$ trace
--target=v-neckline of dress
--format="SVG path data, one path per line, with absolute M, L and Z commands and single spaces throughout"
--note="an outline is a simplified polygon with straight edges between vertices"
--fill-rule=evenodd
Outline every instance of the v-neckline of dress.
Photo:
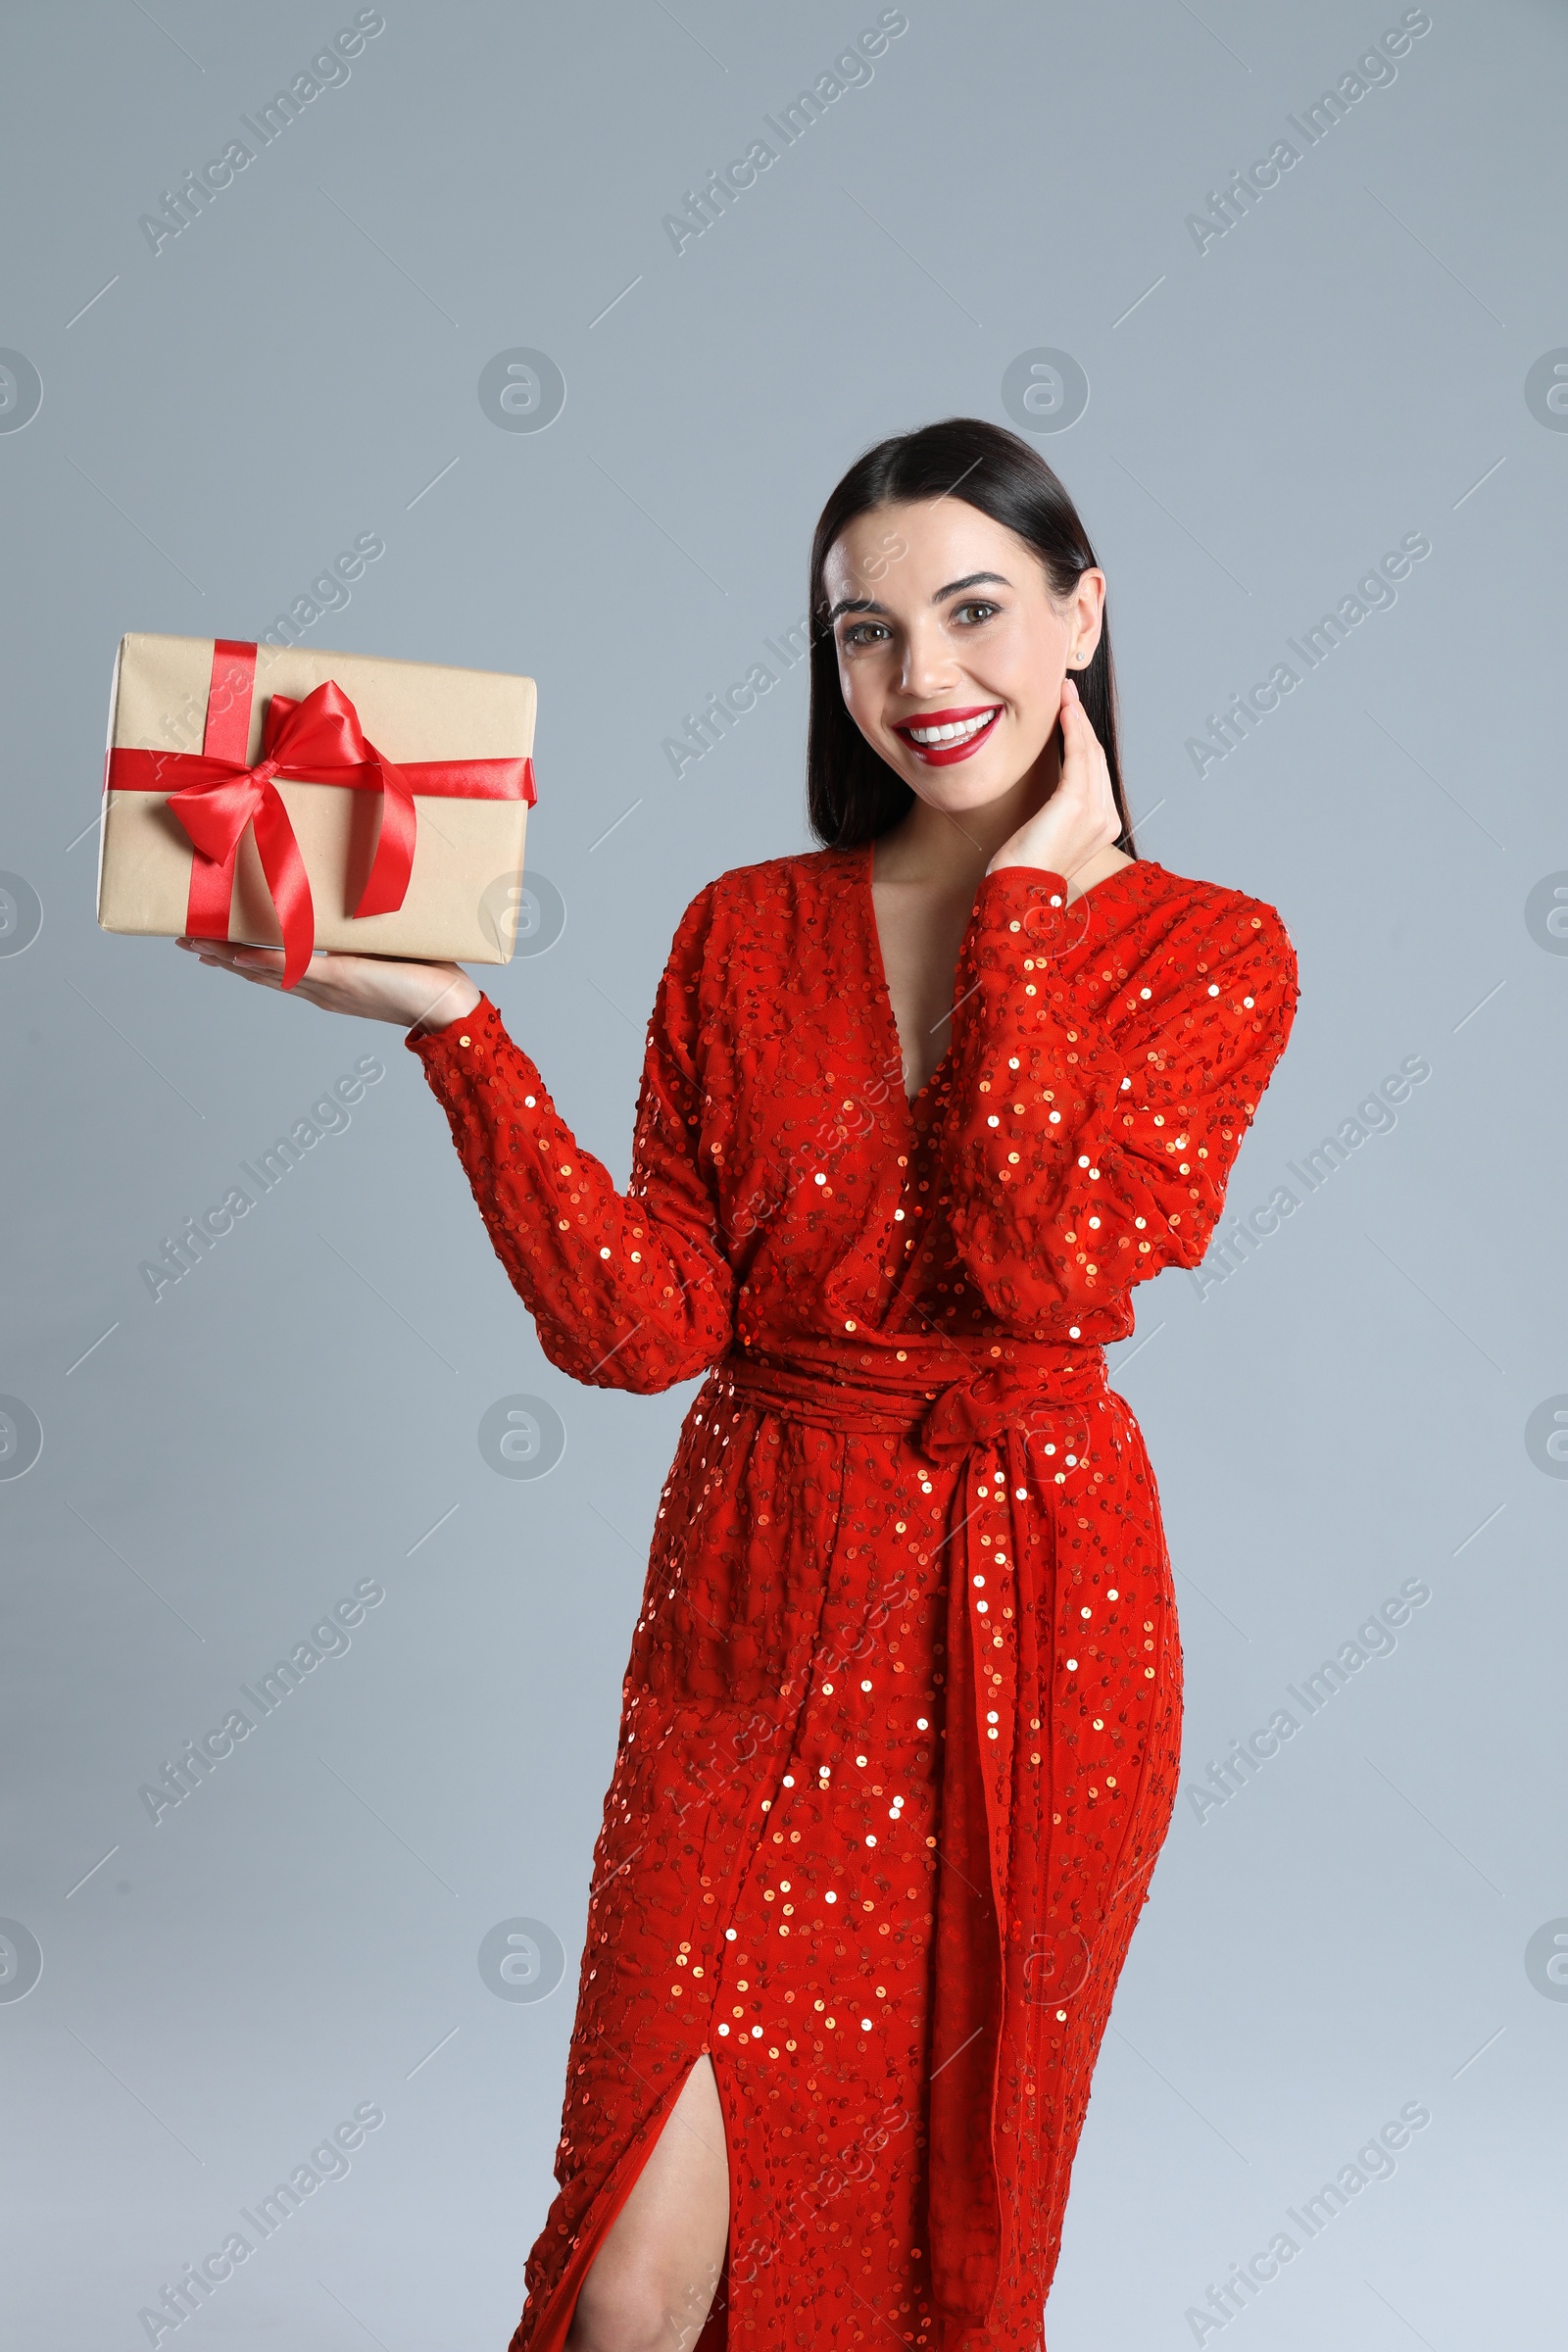
M 895 1049 L 900 1074 L 898 1092 L 906 1106 L 912 1129 L 916 1109 L 950 1064 L 956 1039 L 951 1034 L 949 1045 L 919 1089 L 910 1097 L 904 1083 L 904 1049 L 888 983 L 872 888 L 876 841 L 874 837 L 860 846 L 859 900 L 874 992 L 879 1004 L 886 1034 Z M 949 1009 L 950 1024 L 956 1005 L 956 971 L 955 975 L 955 1003 Z
M 873 882 L 876 840 L 875 836 L 858 846 L 859 873 L 858 899 L 873 985 L 887 1035 L 895 1048 L 900 1071 L 899 1093 L 905 1102 L 911 1128 L 916 1124 L 914 1115 L 925 1097 L 948 1070 L 955 1051 L 956 1035 L 951 1035 L 949 1045 L 920 1088 L 910 1097 L 903 1083 L 904 1050 L 888 983 L 874 901 Z M 1086 901 L 1119 876 L 1158 862 L 1136 858 L 1079 894 Z M 956 968 L 954 1001 L 948 1015 L 950 1023 L 961 1001 L 957 995 L 958 972 Z

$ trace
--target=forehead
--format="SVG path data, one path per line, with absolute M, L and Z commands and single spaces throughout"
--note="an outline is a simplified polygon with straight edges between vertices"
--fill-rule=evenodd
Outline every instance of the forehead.
M 1015 533 L 956 496 L 928 501 L 887 504 L 856 517 L 833 544 L 824 566 L 824 584 L 831 599 L 869 594 L 885 605 L 910 600 L 923 602 L 946 583 L 980 570 L 1000 571 L 1018 589 L 1038 584 L 1044 577 L 1038 557 Z

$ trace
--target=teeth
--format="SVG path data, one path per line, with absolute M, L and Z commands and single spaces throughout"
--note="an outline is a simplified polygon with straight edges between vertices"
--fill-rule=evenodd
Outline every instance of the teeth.
M 912 741 L 923 746 L 946 744 L 969 738 L 988 725 L 996 714 L 995 708 L 972 719 L 932 727 L 922 728 L 910 727 L 907 731 Z

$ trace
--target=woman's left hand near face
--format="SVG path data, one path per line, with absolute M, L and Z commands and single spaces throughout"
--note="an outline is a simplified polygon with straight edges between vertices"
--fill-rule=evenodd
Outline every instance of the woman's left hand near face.
M 1062 753 L 1058 785 L 1045 805 L 1006 840 L 991 860 L 987 871 L 1021 864 L 1059 873 L 1068 878 L 1105 849 L 1114 845 L 1121 831 L 1104 752 L 1085 711 L 1074 679 L 1063 680 L 1060 715 Z

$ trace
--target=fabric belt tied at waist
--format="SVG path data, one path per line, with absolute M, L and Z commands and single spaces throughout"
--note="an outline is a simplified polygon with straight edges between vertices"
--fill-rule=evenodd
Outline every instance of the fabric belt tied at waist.
M 946 1742 L 940 1806 L 929 2128 L 928 2214 L 933 2298 L 960 2328 L 984 2328 L 997 2289 L 1006 2224 L 998 2182 L 999 2142 L 1029 2127 L 1006 2087 L 1024 2076 L 1026 2012 L 1032 2000 L 1065 2001 L 1074 1989 L 1052 1963 L 1054 1924 L 1046 1917 L 1051 1814 L 1049 1723 L 1054 1675 L 1057 1512 L 1092 1473 L 1090 1461 L 1122 1443 L 1102 1347 L 1014 1340 L 1001 1353 L 916 1340 L 902 1366 L 887 1351 L 820 1361 L 730 1354 L 716 1374 L 735 1400 L 832 1431 L 902 1435 L 917 1443 L 930 1462 L 961 1469 L 952 1505 L 947 1611 Z M 995 1455 L 1003 1484 L 991 1481 L 987 1455 Z
M 861 1378 L 844 1377 L 833 1359 L 818 1363 L 760 1354 L 730 1354 L 717 1368 L 718 1376 L 753 1402 L 815 1426 L 911 1436 L 933 1463 L 951 1463 L 978 1446 L 993 1445 L 1006 1429 L 1018 1429 L 1049 1444 L 1063 1433 L 1063 1409 L 1097 1402 L 1108 1393 L 1105 1351 L 1098 1345 L 1016 1342 L 1000 1360 L 945 1346 L 922 1343 L 906 1367 L 879 1355 L 873 1367 L 876 1379 L 865 1378 L 862 1354 L 853 1359 Z M 968 1368 L 955 1377 L 955 1359 L 967 1355 Z

